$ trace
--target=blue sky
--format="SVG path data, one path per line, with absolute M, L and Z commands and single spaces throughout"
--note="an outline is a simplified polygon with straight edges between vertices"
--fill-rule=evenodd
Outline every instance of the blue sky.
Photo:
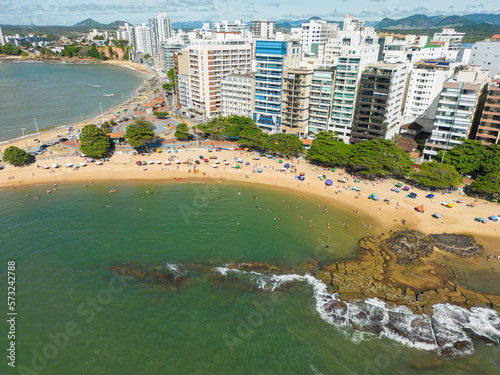
M 474 4 L 467 0 L 420 0 L 416 1 L 398 0 L 334 0 L 174 0 L 41 0 L 0 0 L 0 24 L 72 25 L 89 17 L 99 22 L 109 23 L 119 19 L 134 24 L 145 22 L 160 10 L 166 11 L 172 21 L 227 20 L 241 19 L 248 21 L 259 19 L 279 20 L 284 19 L 304 19 L 317 16 L 330 20 L 341 20 L 346 13 L 353 14 L 364 20 L 377 21 L 385 17 L 400 18 L 415 14 L 436 15 L 458 15 L 474 13 L 500 13 L 500 2 L 496 0 L 480 0 Z

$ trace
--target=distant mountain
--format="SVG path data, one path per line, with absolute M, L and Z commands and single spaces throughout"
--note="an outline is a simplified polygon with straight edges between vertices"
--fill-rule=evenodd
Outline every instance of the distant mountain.
M 204 22 L 205 23 L 212 23 L 209 21 L 188 21 L 186 22 L 176 22 L 172 23 L 172 27 L 174 28 L 191 29 L 202 28 Z
M 436 16 L 430 17 L 423 15 L 416 15 L 400 19 L 385 18 L 375 25 L 376 29 L 391 29 L 395 30 L 416 29 L 437 29 L 447 27 L 453 27 L 453 28 L 477 25 L 481 23 L 490 23 L 494 25 L 500 25 L 500 14 L 470 14 L 472 15 L 458 16 Z
M 463 16 L 463 17 L 476 22 L 480 23 L 484 22 L 489 23 L 500 26 L 500 14 L 469 14 L 471 15 L 467 15 Z
M 385 18 L 376 25 L 376 29 L 410 29 L 414 28 L 419 29 L 426 29 L 432 27 L 434 24 L 433 20 L 427 16 L 423 15 L 414 15 L 402 19 L 394 20 L 389 18 Z
M 115 21 L 111 23 L 103 26 L 107 27 L 105 28 L 114 29 L 118 29 L 119 26 L 123 26 L 126 22 L 127 23 L 131 24 L 130 23 L 125 21 Z
M 449 16 L 442 19 L 437 23 L 434 24 L 434 27 L 446 27 L 450 26 L 454 27 L 463 26 L 467 26 L 477 24 L 478 22 L 459 16 Z
M 86 19 L 73 25 L 73 27 L 77 27 L 94 28 L 101 28 L 105 25 L 101 23 L 99 23 L 90 18 L 89 18 L 87 19 Z

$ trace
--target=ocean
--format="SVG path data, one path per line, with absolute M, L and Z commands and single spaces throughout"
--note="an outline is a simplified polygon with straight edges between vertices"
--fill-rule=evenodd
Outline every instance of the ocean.
M 43 62 L 9 62 L 0 64 L 0 142 L 5 141 L 22 136 L 22 128 L 26 129 L 25 134 L 36 132 L 34 118 L 36 118 L 39 129 L 54 127 L 79 122 L 83 119 L 91 119 L 101 115 L 100 104 L 105 111 L 131 98 L 131 91 L 134 96 L 137 89 L 149 75 L 128 68 L 98 64 L 49 63 Z
M 1 216 L 0 221 L 0 278 L 6 312 L 7 263 L 14 260 L 16 279 L 16 370 L 7 373 L 67 374 L 345 374 L 492 374 L 500 372 L 499 348 L 475 342 L 473 354 L 447 359 L 414 345 L 409 346 L 388 337 L 361 333 L 353 329 L 336 325 L 325 319 L 317 300 L 322 285 L 303 279 L 282 288 L 278 284 L 291 275 L 271 280 L 256 272 L 234 272 L 226 269 L 228 263 L 263 262 L 285 268 L 295 268 L 313 258 L 322 244 L 330 247 L 322 262 L 355 257 L 359 237 L 372 234 L 357 216 L 322 204 L 315 199 L 283 191 L 239 184 L 167 183 L 115 183 L 63 184 L 51 193 L 52 185 L 41 185 L 0 191 Z M 149 267 L 166 267 L 184 279 L 177 289 L 113 274 L 113 265 L 132 262 Z M 0 342 L 3 352 L 10 347 L 7 338 L 8 325 L 4 320 Z M 3 355 L 1 369 L 9 362 Z M 448 320 L 450 333 L 455 322 Z M 112 188 L 119 190 L 111 195 L 108 191 Z M 227 280 L 219 282 L 225 272 Z

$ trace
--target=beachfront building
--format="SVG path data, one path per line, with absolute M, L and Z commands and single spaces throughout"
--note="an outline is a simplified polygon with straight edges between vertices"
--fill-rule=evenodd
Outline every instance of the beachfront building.
M 350 143 L 352 124 L 357 93 L 358 81 L 363 70 L 368 64 L 377 62 L 379 53 L 379 44 L 372 45 L 344 46 L 341 55 L 334 58 L 336 65 L 335 87 L 331 115 L 328 130 L 336 132 L 341 140 L 346 143 Z
M 172 33 L 171 20 L 166 17 L 166 12 L 160 12 L 157 16 L 149 19 L 149 23 L 152 43 L 152 49 L 154 54 L 158 54 L 161 53 L 161 43 L 166 41 L 172 37 Z
M 247 29 L 248 31 L 248 25 L 247 25 L 240 20 L 235 20 L 234 22 L 230 22 L 226 20 L 222 20 L 224 21 L 213 23 L 212 22 L 211 30 L 215 32 L 221 32 L 240 33 L 244 33 Z
M 302 24 L 301 29 L 301 35 L 300 44 L 301 42 L 303 56 L 313 54 L 320 59 L 320 64 L 322 60 L 326 43 L 328 39 L 336 37 L 339 31 L 339 24 L 329 22 L 322 20 L 312 19 L 307 22 Z
M 368 65 L 361 74 L 351 136 L 351 143 L 362 142 L 373 138 L 393 139 L 396 135 L 400 133 L 403 103 L 406 83 L 411 65 L 410 63 L 388 64 L 383 62 Z
M 134 44 L 133 30 L 133 26 L 128 24 L 129 23 L 125 23 L 123 26 L 119 26 L 117 32 L 117 40 L 127 40 L 132 47 Z
M 188 53 L 186 50 L 174 52 L 173 59 L 174 66 L 175 88 L 175 94 L 178 108 L 190 108 L 191 106 L 189 84 L 189 72 Z
M 229 74 L 228 76 L 221 80 L 221 92 L 222 112 L 222 116 L 226 117 L 233 115 L 241 116 L 250 118 L 252 117 L 254 94 L 254 74 Z
M 282 40 L 256 40 L 256 63 L 255 88 L 255 95 L 253 119 L 259 128 L 269 133 L 277 133 L 281 132 L 281 107 L 283 78 L 284 70 L 288 68 L 297 68 L 299 64 L 301 53 L 301 46 L 290 41 Z
M 490 39 L 475 43 L 472 49 L 472 54 L 470 58 L 470 64 L 475 65 L 481 66 L 482 69 L 489 71 L 490 78 L 500 72 L 500 34 L 492 36 Z
M 460 51 L 462 43 L 463 38 L 465 35 L 465 33 L 456 32 L 454 28 L 445 28 L 439 33 L 435 33 L 432 39 L 432 43 L 437 43 L 443 45 L 444 52 L 445 56 L 448 61 L 459 61 Z
M 334 86 L 336 70 L 333 67 L 327 70 L 314 70 L 311 83 L 310 104 L 308 130 L 308 135 L 312 135 L 322 131 L 328 131 L 328 124 L 331 113 L 333 100 Z
M 161 60 L 160 64 L 161 68 L 164 72 L 167 72 L 174 67 L 174 53 L 183 49 L 186 47 L 186 44 L 180 40 L 176 38 L 172 38 L 167 41 L 161 43 L 161 54 L 160 52 Z
M 153 55 L 153 48 L 151 36 L 150 27 L 145 25 L 146 24 L 142 24 L 132 28 L 132 31 L 134 43 L 134 53 L 139 53 Z
M 252 47 L 248 40 L 241 38 L 237 39 L 207 40 L 199 41 L 199 45 L 193 45 L 189 46 L 184 50 L 188 52 L 189 86 L 192 110 L 199 114 L 210 118 L 218 116 L 222 113 L 221 93 L 221 81 L 229 75 L 236 72 L 245 74 L 251 72 L 252 56 Z
M 455 66 L 452 63 L 441 60 L 431 60 L 429 61 L 420 61 L 415 63 L 411 72 L 406 98 L 403 116 L 403 123 L 407 123 L 416 122 L 424 128 L 424 131 L 430 132 L 435 118 L 439 97 L 444 81 L 453 75 Z
M 489 87 L 481 118 L 476 137 L 476 139 L 481 141 L 485 145 L 496 144 L 500 144 L 500 74 L 497 74 L 492 81 Z
M 313 70 L 297 69 L 286 69 L 283 76 L 282 102 L 281 105 L 281 131 L 290 134 L 294 134 L 302 138 L 308 135 L 308 131 L 309 113 L 311 86 L 313 74 Z
M 274 39 L 275 37 L 275 21 L 260 20 L 258 21 L 252 21 L 251 32 L 253 37 L 257 39 Z
M 0 28 L 0 45 L 5 45 L 5 42 L 1 27 Z
M 479 123 L 486 96 L 489 79 L 488 72 L 478 67 L 473 66 L 469 69 L 460 71 L 455 75 L 443 83 L 442 90 L 440 95 L 432 134 L 426 142 L 423 153 L 423 160 L 429 160 L 436 157 L 439 150 L 448 150 L 462 143 L 464 139 L 474 137 L 477 127 Z

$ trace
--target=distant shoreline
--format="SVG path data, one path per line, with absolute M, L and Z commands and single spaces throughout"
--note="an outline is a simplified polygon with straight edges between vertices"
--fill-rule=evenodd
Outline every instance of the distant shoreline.
M 91 59 L 79 59 L 57 58 L 43 59 L 25 58 L 18 56 L 0 56 L 0 62 L 4 63 L 27 62 L 50 63 L 93 64 L 98 64 L 111 65 L 119 67 L 131 69 L 147 75 L 139 87 L 135 88 L 135 93 L 134 100 L 136 100 L 139 91 L 145 88 L 148 81 L 158 76 L 156 71 L 148 69 L 143 65 L 134 63 L 127 61 L 113 61 L 115 60 L 102 61 Z M 43 138 L 47 136 L 54 138 L 55 134 L 71 126 L 77 130 L 83 126 L 80 120 L 74 122 L 40 128 L 40 136 Z M 24 136 L 8 139 L 4 141 L 0 141 L 0 145 L 2 148 L 13 144 L 22 147 L 16 144 L 26 139 L 30 142 L 38 136 L 36 131 L 31 131 Z M 114 106 L 102 109 L 109 113 L 104 117 L 108 117 L 118 109 L 126 105 L 130 100 L 129 98 L 124 102 L 119 103 Z M 84 124 L 94 123 L 95 117 L 85 119 Z M 145 100 L 138 100 L 136 105 L 142 104 Z

